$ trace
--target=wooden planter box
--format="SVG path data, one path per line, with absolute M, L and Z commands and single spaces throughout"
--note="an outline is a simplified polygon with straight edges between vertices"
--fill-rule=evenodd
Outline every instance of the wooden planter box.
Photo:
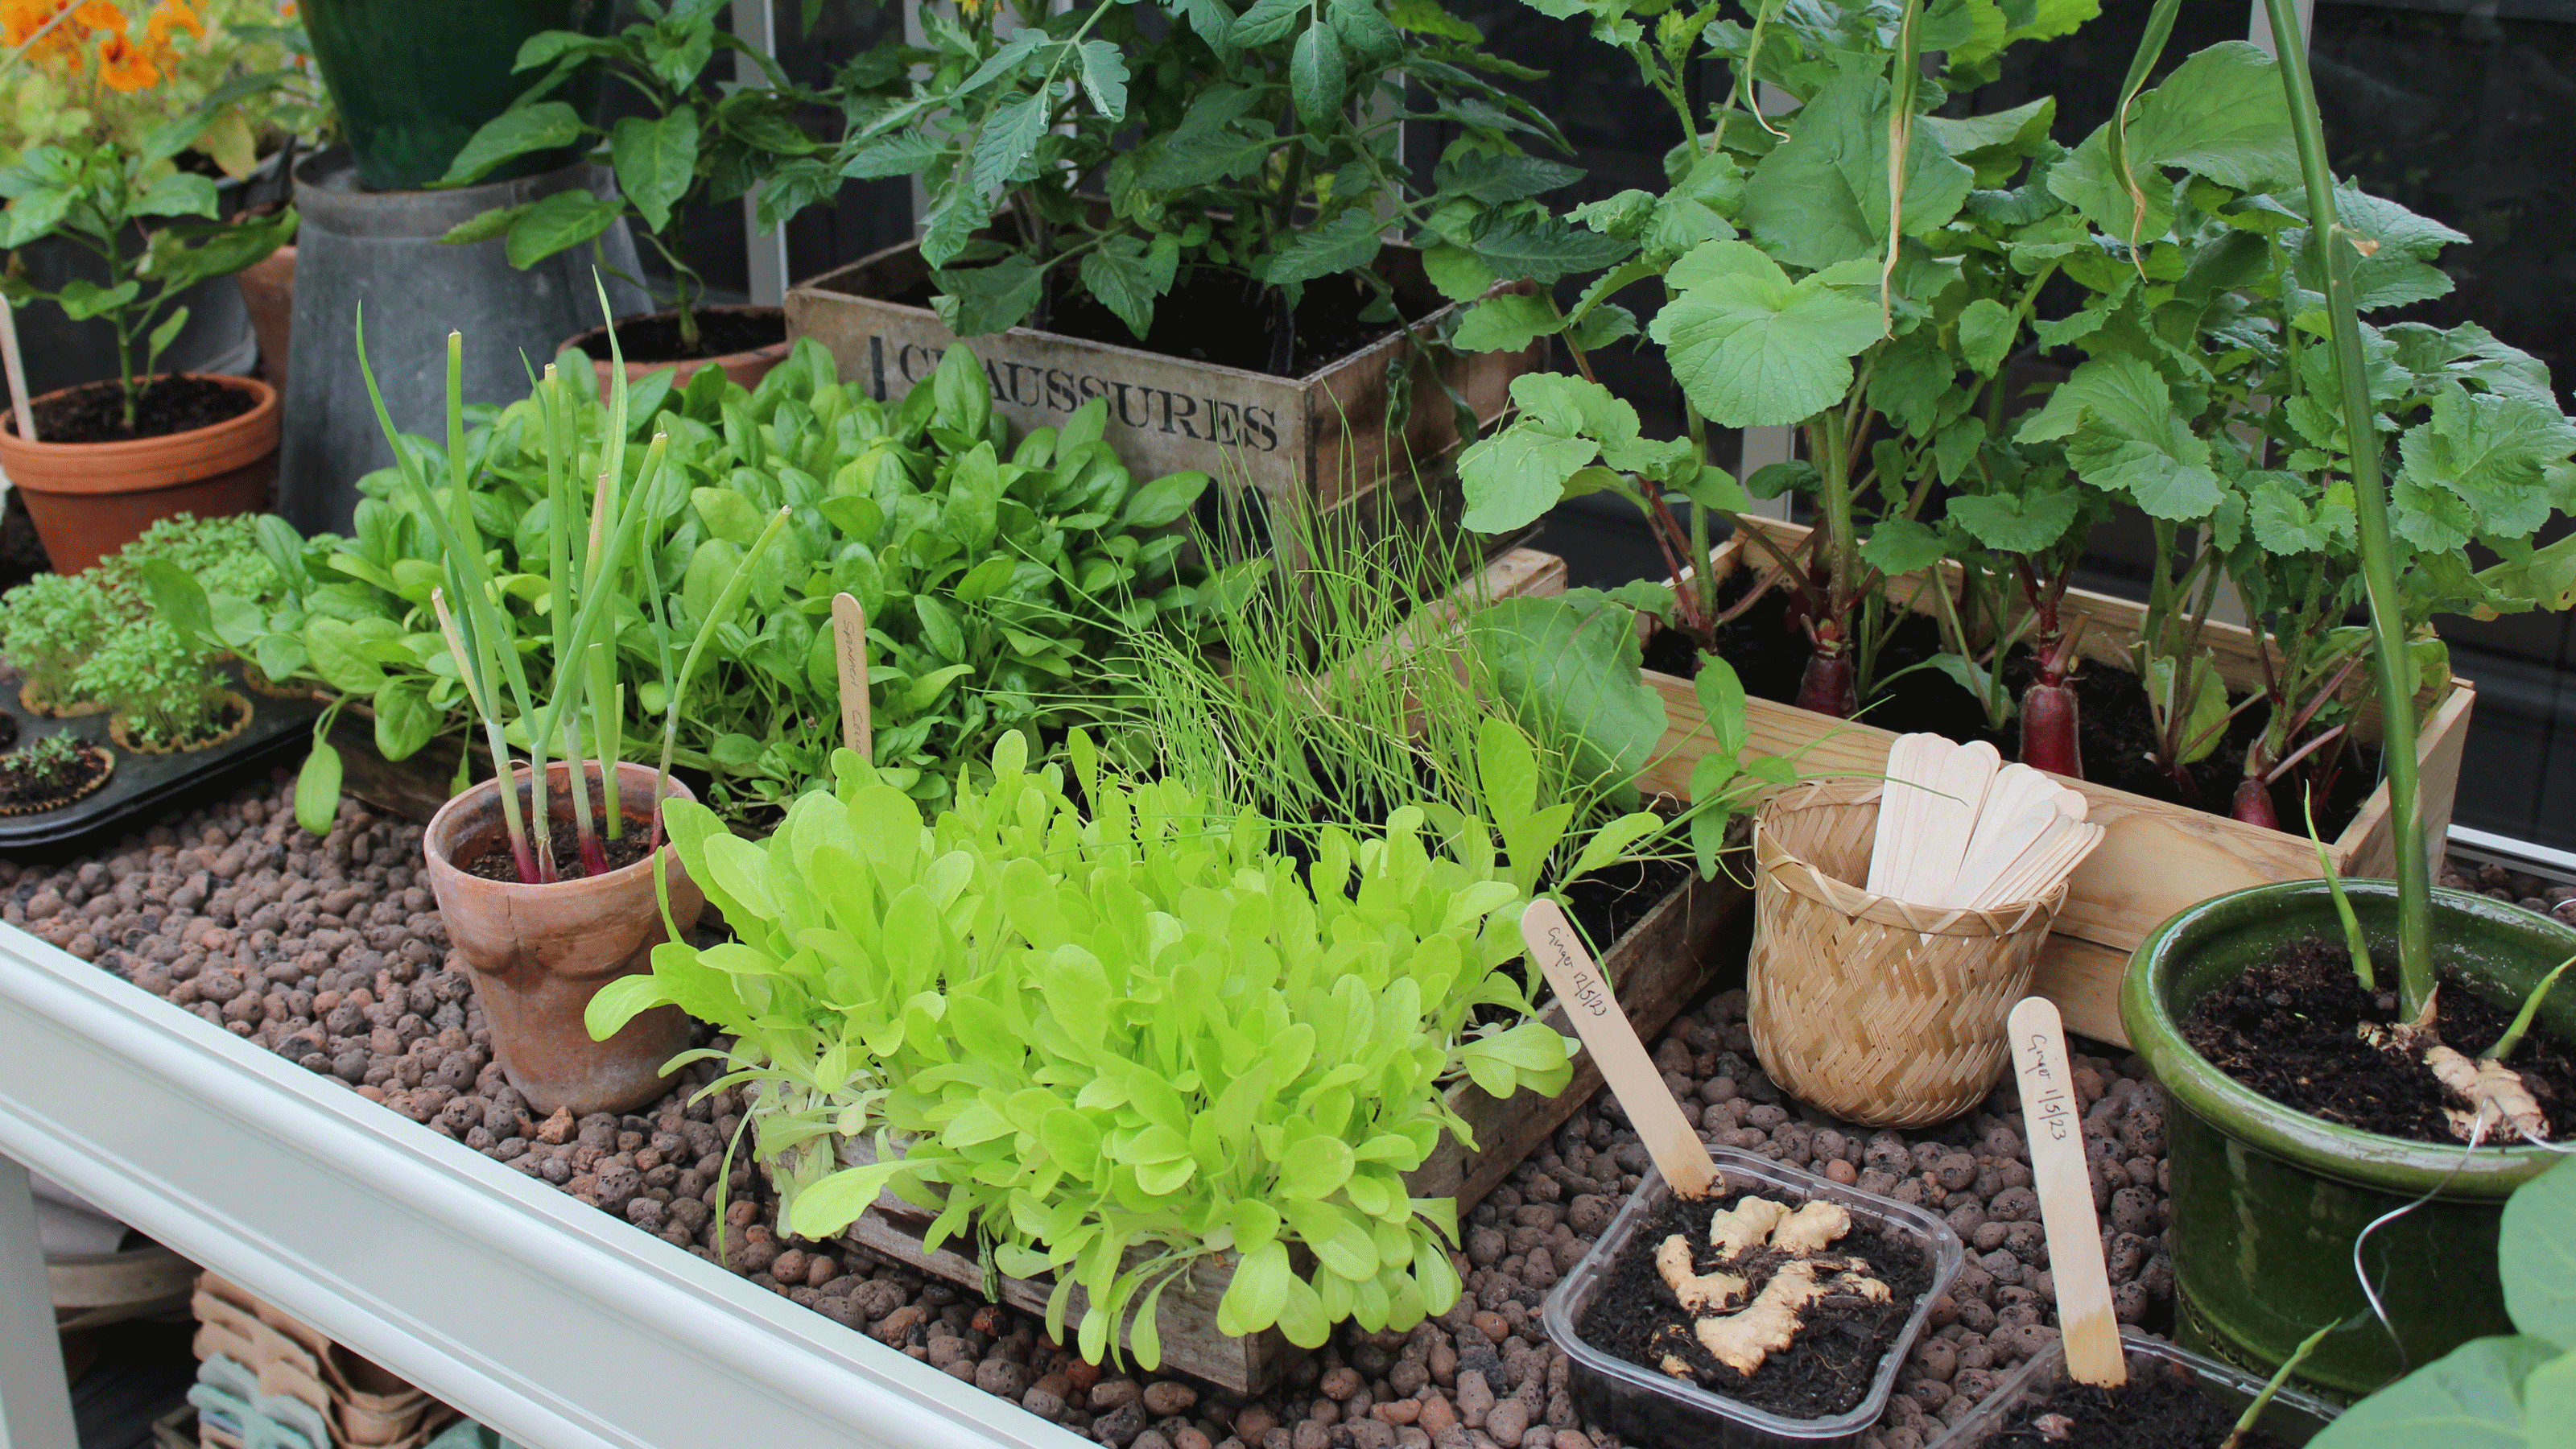
M 1694 998 L 1715 972 L 1717 936 L 1751 896 L 1748 888 L 1723 871 L 1715 881 L 1688 880 L 1613 943 L 1602 962 L 1625 1010 L 1640 1032 L 1652 1037 Z M 1602 1084 L 1599 1068 L 1588 1052 L 1577 1052 L 1569 1087 L 1552 1098 L 1524 1090 L 1505 1101 L 1463 1080 L 1447 1093 L 1448 1106 L 1469 1126 L 1474 1148 L 1449 1135 L 1407 1179 L 1410 1196 L 1454 1198 L 1462 1215 L 1498 1186 L 1516 1165 L 1581 1107 Z M 1265 1389 L 1294 1352 L 1276 1332 L 1248 1338 L 1229 1337 L 1215 1330 L 1215 1310 L 1230 1280 L 1230 1269 L 1217 1268 L 1167 1290 L 1159 1302 L 1158 1323 L 1165 1366 L 1241 1395 Z M 979 1294 L 987 1285 L 976 1259 L 950 1250 L 926 1251 L 921 1240 L 933 1215 L 887 1193 L 844 1235 L 848 1241 Z M 1408 648 L 1421 629 L 1451 627 L 1469 599 L 1554 595 L 1566 588 L 1562 559 L 1517 547 L 1491 560 L 1480 581 L 1463 585 L 1397 632 L 1386 648 Z M 1054 1284 L 1002 1276 L 998 1285 L 1003 1301 L 1042 1314 Z M 842 1162 L 854 1165 L 875 1161 L 871 1143 L 844 1139 L 839 1145 Z M 1542 1003 L 1542 1020 L 1562 1035 L 1572 1035 L 1570 1019 L 1553 998 Z M 1068 1321 L 1078 1320 L 1085 1299 L 1077 1288 Z
M 375 746 L 375 717 L 365 704 L 353 699 L 333 722 L 327 740 L 340 754 L 343 772 L 342 793 L 424 825 L 449 798 L 459 759 L 468 748 L 466 740 L 456 735 L 437 736 L 416 753 L 401 761 L 387 761 Z M 488 749 L 478 742 L 472 744 L 474 779 L 488 779 L 493 774 Z
M 988 373 L 995 408 L 1019 430 L 1053 425 L 1094 397 L 1108 400 L 1107 440 L 1140 478 L 1188 470 L 1251 485 L 1273 501 L 1308 500 L 1329 507 L 1457 443 L 1453 408 L 1430 378 L 1415 380 L 1406 419 L 1391 435 L 1386 423 L 1390 367 L 1412 347 L 1401 332 L 1302 378 L 1286 378 L 1018 327 L 970 343 Z M 879 400 L 899 396 L 930 374 L 956 338 L 930 308 L 893 299 L 927 294 L 931 269 L 909 241 L 810 280 L 787 292 L 790 338 L 813 337 L 831 350 L 843 378 L 861 380 Z M 1493 423 L 1507 407 L 1510 381 L 1539 365 L 1539 344 L 1518 353 L 1440 354 L 1438 373 L 1473 409 L 1481 425 Z M 1413 248 L 1389 245 L 1375 264 L 1406 304 L 1428 307 L 1439 301 Z M 1432 309 L 1415 330 L 1435 333 L 1458 306 Z
M 1714 883 L 1691 878 L 1616 942 L 1602 960 L 1623 1007 L 1641 1032 L 1651 1037 L 1691 1000 L 1713 973 L 1715 938 L 1751 893 L 1722 872 Z M 1525 1091 L 1500 1101 L 1468 1081 L 1449 1089 L 1447 1103 L 1472 1127 L 1478 1146 L 1472 1152 L 1450 1136 L 1407 1179 L 1409 1193 L 1418 1197 L 1455 1196 L 1461 1216 L 1498 1185 L 1517 1163 L 1585 1103 L 1602 1082 L 1590 1053 L 1578 1053 L 1568 1089 L 1552 1098 Z M 1266 1389 L 1298 1352 L 1275 1330 L 1248 1337 L 1226 1336 L 1215 1327 L 1217 1307 L 1231 1280 L 1231 1254 L 1165 1291 L 1157 1305 L 1163 1369 L 1192 1376 L 1231 1393 L 1248 1395 Z M 980 1295 L 987 1286 L 977 1259 L 946 1246 L 931 1252 L 921 1242 L 934 1214 L 885 1193 L 847 1230 L 844 1240 Z M 1044 1314 L 1054 1283 L 997 1275 L 1000 1300 L 1031 1314 Z M 837 1147 L 845 1165 L 864 1165 L 877 1160 L 870 1142 L 842 1138 Z M 1554 1030 L 1571 1034 L 1568 1016 L 1551 998 L 1542 1017 Z M 1066 1322 L 1078 1322 L 1088 1299 L 1075 1288 Z M 1150 1250 L 1134 1249 L 1129 1261 L 1140 1261 Z
M 2245 886 L 2317 877 L 2317 861 L 2308 839 L 2087 782 L 2070 782 L 2088 797 L 2090 820 L 2107 828 L 2103 842 L 2076 872 L 2035 976 L 2035 989 L 2056 1002 L 2071 1030 L 2126 1046 L 2117 1008 L 2118 985 L 2132 950 L 2152 928 L 2190 904 Z M 1756 698 L 1747 702 L 1752 749 L 1781 754 L 1815 742 L 1801 766 L 1808 771 L 1882 773 L 1895 732 Z M 2471 682 L 2453 675 L 2433 687 L 2418 745 L 2423 827 L 2437 842 L 2448 828 L 2475 692 Z M 1645 677 L 1664 698 L 1670 722 L 1659 764 L 1646 777 L 1647 786 L 1686 796 L 1691 767 L 1708 746 L 1690 682 L 1647 670 Z M 2071 589 L 2064 606 L 2088 621 L 2080 651 L 2094 666 L 2125 670 L 2145 610 L 2137 602 Z M 2382 781 L 2328 849 L 2340 875 L 2388 877 L 2395 863 L 2388 788 Z M 2224 682 L 2233 694 L 2260 687 L 2258 639 L 2243 626 L 2211 622 L 2202 637 Z M 1890 581 L 1890 599 L 1928 615 L 1936 607 L 1921 575 Z M 1721 581 L 1748 563 L 1740 539 L 1731 539 L 1712 552 L 1710 566 Z M 1803 542 L 1811 530 L 1782 520 L 1748 519 L 1787 549 Z M 2360 711 L 2355 734 L 2368 743 L 2379 738 L 2378 705 L 2373 699 Z

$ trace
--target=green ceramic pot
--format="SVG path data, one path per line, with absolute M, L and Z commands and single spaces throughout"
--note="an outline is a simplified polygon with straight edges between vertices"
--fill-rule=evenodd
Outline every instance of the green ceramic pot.
M 375 191 L 421 190 L 440 178 L 469 138 L 544 72 L 513 73 L 521 43 L 541 31 L 567 29 L 605 34 L 613 6 L 606 0 L 306 0 L 301 12 L 365 189 Z M 575 159 L 569 150 L 525 155 L 482 179 L 496 181 L 555 170 Z M 596 109 L 597 80 L 579 76 L 555 95 L 588 116 Z
M 2121 1018 L 2134 1046 L 2166 1089 L 2172 1237 L 2180 1336 L 2186 1345 L 2269 1374 L 2315 1328 L 2362 1314 L 2365 1324 L 2327 1337 L 2298 1376 L 2338 1397 L 2356 1398 L 2482 1334 L 2512 1333 L 2497 1274 L 2497 1236 L 2505 1196 L 2556 1160 L 2541 1148 L 2425 1144 L 2328 1124 L 2262 1096 L 2211 1066 L 2185 1043 L 2179 1025 L 2198 998 L 2297 938 L 2342 936 L 2325 883 L 2312 881 L 2249 888 L 2201 902 L 2164 922 L 2138 946 L 2122 984 Z M 2437 952 L 2489 1000 L 2517 1005 L 2544 974 L 2576 952 L 2576 929 L 2483 896 L 2435 891 Z M 2384 974 L 2394 970 L 2396 897 L 2390 882 L 2356 881 L 2346 887 Z M 2354 1244 L 2366 1226 L 2431 1194 L 2431 1201 L 2372 1233 L 2363 1256 L 2397 1336 L 2372 1323 L 2353 1266 Z M 2541 1015 L 2549 1029 L 2576 1039 L 2576 994 L 2553 992 Z

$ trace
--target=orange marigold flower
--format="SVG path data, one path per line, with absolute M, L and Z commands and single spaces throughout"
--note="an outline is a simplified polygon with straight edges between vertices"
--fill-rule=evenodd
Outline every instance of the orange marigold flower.
M 24 44 L 66 7 L 65 0 L 10 0 L 0 6 L 0 42 L 13 47 Z
M 200 15 L 184 0 L 164 0 L 150 12 L 147 22 L 147 38 L 154 47 L 167 47 L 176 31 L 185 30 L 201 41 L 206 33 Z
M 294 0 L 288 0 L 279 8 L 279 15 L 282 20 L 291 20 L 295 18 L 298 12 L 298 6 Z
M 161 78 L 161 71 L 150 55 L 130 43 L 121 35 L 111 35 L 101 43 L 99 50 L 100 78 L 111 88 L 121 93 L 132 93 L 156 85 Z
M 127 27 L 127 18 L 119 8 L 107 0 L 85 0 L 74 14 L 74 20 L 94 31 L 109 32 L 121 32 Z

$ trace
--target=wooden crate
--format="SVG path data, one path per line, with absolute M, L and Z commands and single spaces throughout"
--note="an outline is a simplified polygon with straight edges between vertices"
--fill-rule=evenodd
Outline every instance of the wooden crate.
M 2035 988 L 2058 1004 L 2070 1030 L 2126 1046 L 2117 1008 L 2118 984 L 2130 953 L 2149 931 L 2179 910 L 2215 895 L 2256 884 L 2315 878 L 2318 864 L 2308 839 L 2087 782 L 2070 782 L 2087 796 L 2090 820 L 2105 827 L 2104 841 L 2072 877 L 2067 900 L 2037 969 Z M 1749 732 L 1754 750 L 1782 754 L 1812 743 L 1803 770 L 1882 773 L 1894 733 L 1868 724 L 1839 720 L 1775 701 L 1749 700 Z M 2452 676 L 2433 686 L 2418 746 L 2423 827 L 2435 841 L 2447 830 L 2476 692 L 2468 680 Z M 1691 767 L 1709 747 L 1690 682 L 1648 670 L 1645 677 L 1665 699 L 1670 724 L 1648 786 L 1685 796 Z M 2094 664 L 2125 670 L 2145 610 L 2135 602 L 2072 589 L 2064 607 L 2088 621 L 2080 650 Z M 2328 849 L 2340 874 L 2362 877 L 2390 875 L 2395 861 L 2388 788 L 2383 781 Z M 2244 627 L 2212 621 L 2202 634 L 2220 675 L 2233 693 L 2260 687 L 2258 640 Z M 1732 538 L 1711 553 L 1711 568 L 1721 580 L 1764 557 Z M 1890 582 L 1890 598 L 1928 615 L 1936 607 L 1921 575 Z M 1809 529 L 1777 520 L 1748 520 L 1789 550 L 1804 542 Z M 2355 733 L 2366 742 L 2379 737 L 2377 700 L 2361 709 Z
M 1054 425 L 1095 397 L 1108 401 L 1107 440 L 1138 478 L 1190 470 L 1249 484 L 1274 501 L 1305 500 L 1332 507 L 1458 442 L 1454 412 L 1439 384 L 1416 378 L 1403 424 L 1391 433 L 1386 422 L 1391 370 L 1414 346 L 1399 333 L 1300 378 L 1286 378 L 1020 327 L 969 342 L 987 372 L 994 407 L 1019 430 Z M 790 337 L 812 337 L 831 350 L 843 379 L 861 381 L 875 399 L 897 398 L 930 374 L 957 339 L 929 307 L 895 299 L 928 295 L 930 267 L 908 241 L 798 285 L 785 297 Z M 1509 383 L 1540 365 L 1541 343 L 1517 352 L 1441 353 L 1436 364 L 1441 381 L 1466 400 L 1481 424 L 1491 424 L 1507 409 Z M 1428 309 L 1415 330 L 1434 336 L 1459 304 L 1439 305 L 1415 250 L 1390 244 L 1376 265 L 1408 306 Z M 1308 286 L 1352 285 L 1326 278 Z
M 1621 936 L 1601 961 L 1624 1007 L 1641 1032 L 1651 1037 L 1693 998 L 1714 972 L 1713 946 L 1720 930 L 1750 895 L 1723 872 L 1714 883 L 1692 879 Z M 1448 1090 L 1447 1103 L 1474 1130 L 1475 1151 L 1447 1135 L 1429 1158 L 1406 1177 L 1410 1196 L 1454 1196 L 1462 1217 L 1601 1086 L 1601 1075 L 1589 1053 L 1578 1053 L 1570 1086 L 1551 1099 L 1525 1090 L 1504 1101 L 1465 1081 Z M 1275 1330 L 1247 1337 L 1227 1336 L 1215 1327 L 1216 1309 L 1231 1279 L 1231 1255 L 1222 1255 L 1214 1265 L 1165 1290 L 1157 1308 L 1163 1367 L 1242 1395 L 1267 1389 L 1296 1353 Z M 947 1247 L 928 1251 L 921 1240 L 934 1214 L 885 1192 L 848 1230 L 844 1240 L 980 1295 L 987 1285 L 980 1263 Z M 1024 1280 L 996 1274 L 1002 1302 L 1031 1313 L 1044 1313 L 1054 1281 Z M 837 1151 L 846 1166 L 876 1161 L 871 1142 L 842 1138 Z M 1561 1033 L 1570 1030 L 1566 1014 L 1552 999 L 1542 1004 L 1544 1020 Z M 1078 1322 L 1088 1299 L 1075 1288 L 1066 1322 Z M 1150 1250 L 1136 1249 L 1129 1261 L 1141 1261 Z
M 1715 946 L 1720 932 L 1751 896 L 1748 888 L 1723 871 L 1714 881 L 1689 880 L 1624 933 L 1603 956 L 1603 968 L 1638 1031 L 1652 1037 L 1697 995 L 1716 970 Z M 1406 1180 L 1410 1196 L 1455 1198 L 1462 1216 L 1502 1182 L 1512 1169 L 1584 1104 L 1601 1085 L 1599 1068 L 1588 1052 L 1577 1052 L 1570 1085 L 1554 1098 L 1523 1090 L 1505 1101 L 1463 1080 L 1447 1093 L 1448 1106 L 1469 1126 L 1473 1148 L 1449 1134 Z M 1266 1389 L 1291 1353 L 1277 1333 L 1235 1339 L 1215 1331 L 1215 1313 L 1231 1275 L 1220 1266 L 1164 1292 L 1157 1319 L 1165 1367 L 1240 1394 Z M 986 1277 L 975 1259 L 949 1250 L 926 1251 L 921 1238 L 933 1215 L 886 1193 L 845 1234 L 848 1241 L 972 1291 L 983 1292 Z M 1424 628 L 1450 627 L 1472 599 L 1553 596 L 1566 588 L 1563 560 L 1528 548 L 1514 548 L 1492 559 L 1479 581 L 1466 582 L 1387 641 L 1390 649 L 1408 648 Z M 1043 1312 L 1054 1284 L 1002 1277 L 998 1283 L 1003 1301 L 1030 1312 Z M 842 1162 L 854 1165 L 875 1161 L 871 1144 L 844 1139 L 839 1145 Z M 1541 1003 L 1542 1020 L 1561 1034 L 1571 1035 L 1569 1017 L 1552 999 Z M 1079 1318 L 1084 1298 L 1077 1288 L 1069 1321 Z
M 401 761 L 388 761 L 375 746 L 375 717 L 363 702 L 352 699 L 332 725 L 327 740 L 339 753 L 343 769 L 342 792 L 375 807 L 423 824 L 449 799 L 460 756 L 468 750 L 468 739 L 455 735 L 436 736 L 418 752 Z M 492 775 L 489 750 L 478 742 L 471 745 L 474 779 L 489 779 Z

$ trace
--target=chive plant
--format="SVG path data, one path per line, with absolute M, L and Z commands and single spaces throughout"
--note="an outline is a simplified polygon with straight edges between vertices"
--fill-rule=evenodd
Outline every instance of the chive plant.
M 518 789 L 500 788 L 505 823 L 520 884 L 544 884 L 563 878 L 553 850 L 547 779 L 549 750 L 561 744 L 582 874 L 598 876 L 610 868 L 605 842 L 622 840 L 625 824 L 616 789 L 625 687 L 617 678 L 620 641 L 638 624 L 649 634 L 666 704 L 663 748 L 653 797 L 652 846 L 662 835 L 659 802 L 668 791 L 674 735 L 685 692 L 709 641 L 740 606 L 756 569 L 787 523 L 787 508 L 772 517 L 698 626 L 678 675 L 670 673 L 672 620 L 645 536 L 654 518 L 676 506 L 666 435 L 655 433 L 628 479 L 629 403 L 622 356 L 612 332 L 613 382 L 594 476 L 586 489 L 574 385 L 549 363 L 537 387 L 547 515 L 544 631 L 526 631 L 551 646 L 546 692 L 533 691 L 516 642 L 521 632 L 507 614 L 510 599 L 493 575 L 472 510 L 472 484 L 480 463 L 464 446 L 460 334 L 448 335 L 446 417 L 450 471 L 444 498 L 394 431 L 366 354 L 362 313 L 358 322 L 359 362 L 376 415 L 396 459 L 405 501 L 429 525 L 441 548 L 445 580 L 431 597 L 442 633 L 504 783 L 513 769 L 512 746 L 524 752 L 528 777 L 524 812 Z

